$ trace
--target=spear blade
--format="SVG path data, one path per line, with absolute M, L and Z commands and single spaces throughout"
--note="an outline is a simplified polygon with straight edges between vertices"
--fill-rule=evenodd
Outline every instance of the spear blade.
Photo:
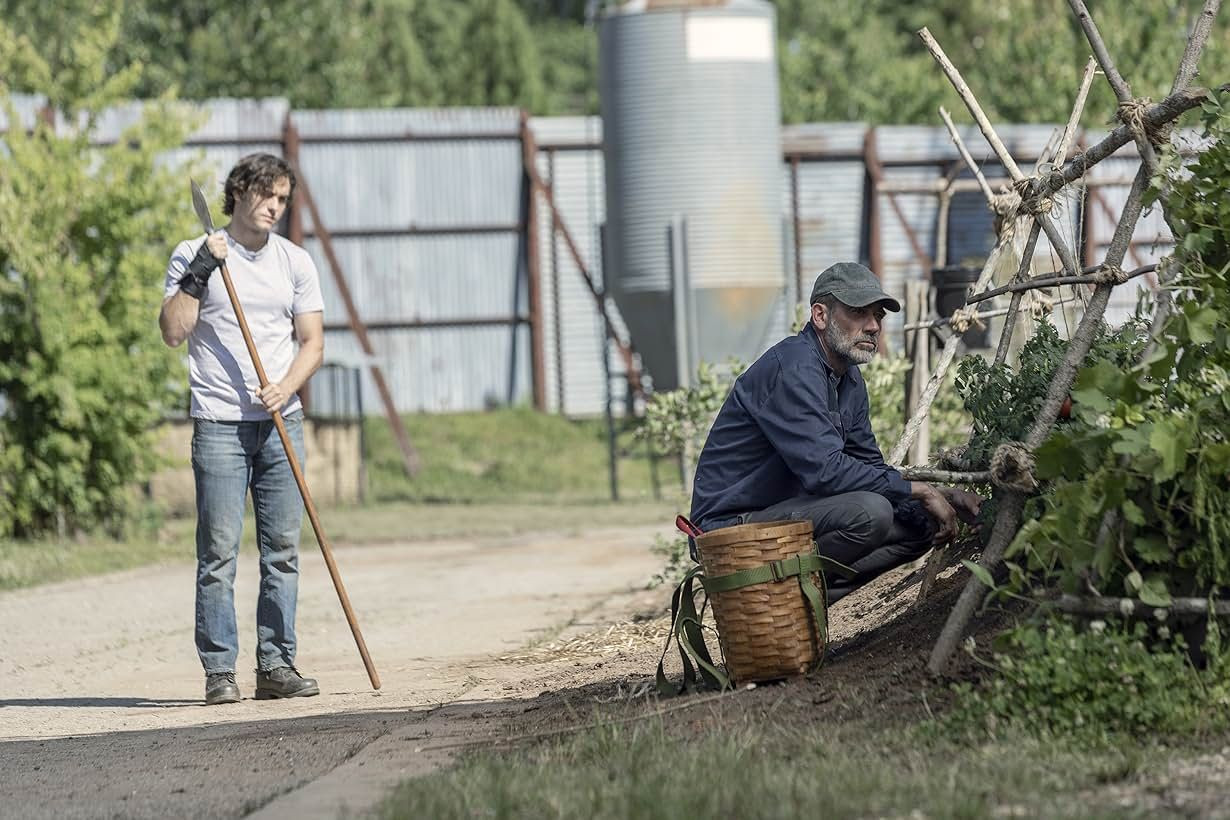
M 194 209 L 204 229 L 207 234 L 212 234 L 214 231 L 212 220 L 208 206 L 203 193 L 199 186 L 194 180 L 190 180 L 191 193 Z

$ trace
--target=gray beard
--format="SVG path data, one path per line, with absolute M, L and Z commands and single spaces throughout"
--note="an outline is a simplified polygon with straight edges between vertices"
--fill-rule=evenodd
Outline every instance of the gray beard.
M 878 347 L 878 341 L 871 336 L 856 336 L 844 334 L 834 323 L 830 323 L 822 332 L 827 346 L 832 352 L 843 360 L 847 366 L 867 364 L 873 359 L 876 351 L 864 350 L 855 346 L 858 341 L 870 341 Z

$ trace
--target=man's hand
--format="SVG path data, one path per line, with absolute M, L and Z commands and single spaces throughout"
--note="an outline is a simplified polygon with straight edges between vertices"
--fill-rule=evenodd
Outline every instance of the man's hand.
M 957 527 L 957 512 L 941 492 L 931 485 L 921 482 L 911 482 L 911 496 L 921 501 L 926 512 L 936 521 L 937 529 L 933 537 L 933 544 L 942 544 L 952 539 L 956 533 Z
M 257 390 L 255 395 L 262 403 L 267 411 L 271 414 L 282 409 L 294 394 L 279 382 L 270 382 L 264 387 Z
M 209 235 L 198 250 L 180 281 L 180 291 L 198 300 L 206 293 L 209 279 L 212 273 L 226 258 L 228 249 L 226 235 L 222 230 Z
M 950 488 L 937 488 L 955 510 L 961 521 L 970 525 L 976 524 L 981 504 L 984 499 L 973 493 L 957 488 Z

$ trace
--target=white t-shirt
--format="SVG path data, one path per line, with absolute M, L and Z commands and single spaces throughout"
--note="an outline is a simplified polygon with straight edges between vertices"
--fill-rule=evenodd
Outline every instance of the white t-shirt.
M 264 247 L 253 254 L 228 235 L 227 267 L 267 377 L 275 382 L 286 376 L 294 357 L 293 316 L 324 310 L 316 266 L 306 250 L 272 232 Z M 269 415 L 255 395 L 259 382 L 226 290 L 220 270 L 214 270 L 201 301 L 198 322 L 188 339 L 191 417 L 216 421 L 267 420 Z M 206 238 L 205 234 L 178 244 L 167 267 L 164 299 L 175 294 L 188 265 Z M 284 416 L 298 411 L 301 407 L 297 394 L 281 409 Z

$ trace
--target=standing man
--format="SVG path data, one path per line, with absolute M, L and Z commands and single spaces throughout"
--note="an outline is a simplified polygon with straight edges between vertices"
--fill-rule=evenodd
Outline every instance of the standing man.
M 223 212 L 232 219 L 225 229 L 178 244 L 169 262 L 159 323 L 164 342 L 175 348 L 187 338 L 193 423 L 192 460 L 196 489 L 197 523 L 196 531 L 197 565 L 195 643 L 206 675 L 205 704 L 239 702 L 240 695 L 235 676 L 238 642 L 233 587 L 247 494 L 251 490 L 260 558 L 260 583 L 257 610 L 256 699 L 318 695 L 318 684 L 295 670 L 295 618 L 298 578 L 298 546 L 304 505 L 270 414 L 280 410 L 299 460 L 304 461 L 302 409 L 296 393 L 321 364 L 323 353 L 323 305 L 316 267 L 306 250 L 271 232 L 288 207 L 296 179 L 287 161 L 269 154 L 253 154 L 242 158 L 227 176 Z M 270 382 L 261 388 L 221 277 L 210 278 L 224 259 Z
M 971 493 L 907 480 L 886 464 L 870 427 L 868 394 L 857 365 L 869 363 L 876 353 L 886 310 L 900 311 L 900 303 L 882 291 L 877 276 L 859 263 L 846 262 L 833 265 L 818 277 L 812 290 L 810 322 L 795 336 L 784 339 L 761 356 L 737 380 L 715 420 L 697 464 L 690 518 L 705 531 L 742 523 L 788 519 L 811 520 L 819 554 L 851 566 L 858 574 L 852 579 L 833 579 L 828 588 L 831 603 L 886 571 L 921 556 L 933 545 L 953 538 L 958 515 L 972 522 L 982 499 Z

